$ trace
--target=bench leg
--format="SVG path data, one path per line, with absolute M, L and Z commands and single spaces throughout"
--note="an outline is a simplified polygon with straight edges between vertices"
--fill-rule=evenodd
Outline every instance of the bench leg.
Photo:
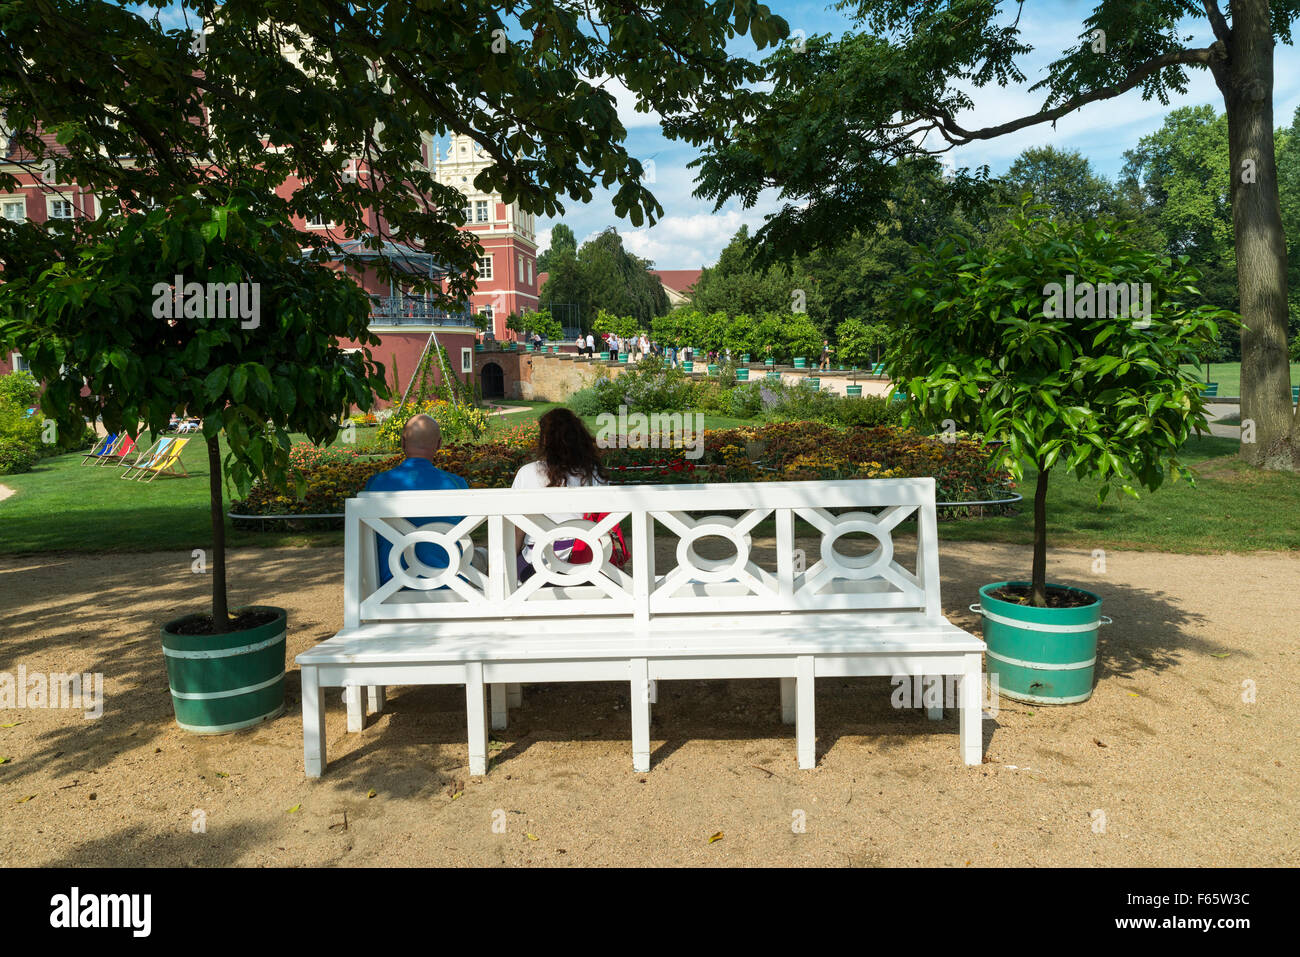
M 816 765 L 815 742 L 816 744 L 815 727 L 814 659 L 810 656 L 798 656 L 797 663 L 798 674 L 796 689 L 796 736 L 798 765 L 799 769 L 812 769 Z
M 963 761 L 967 765 L 981 765 L 983 759 L 982 712 L 982 675 L 980 654 L 967 655 L 965 671 L 959 680 L 958 691 L 958 703 L 960 708 L 959 745 Z
M 923 676 L 922 683 L 922 701 L 925 705 L 927 718 L 931 720 L 940 720 L 943 716 L 943 695 L 944 689 L 943 676 Z
M 517 708 L 522 707 L 522 685 L 518 683 L 507 683 L 506 687 L 507 701 L 507 708 Z
M 304 741 L 304 763 L 306 776 L 310 778 L 318 778 L 322 775 L 326 760 L 325 717 L 324 701 L 321 695 L 316 667 L 306 666 L 301 669 L 301 689 Z
M 386 691 L 385 686 L 367 686 L 368 707 L 371 713 L 379 714 L 384 711 L 386 703 Z
M 780 678 L 781 717 L 784 724 L 796 724 L 796 678 Z
M 651 683 L 648 677 L 648 659 L 641 658 L 631 660 L 631 683 L 630 706 L 632 721 L 632 739 L 634 772 L 648 772 L 650 768 L 650 749 Z
M 347 731 L 352 732 L 359 732 L 364 728 L 365 718 L 365 710 L 362 697 L 362 687 L 358 685 L 347 685 L 344 689 L 344 697 L 347 713 Z
M 478 662 L 466 663 L 466 701 L 468 729 L 469 773 L 474 776 L 485 776 L 487 769 L 488 723 L 486 707 L 486 698 L 482 664 Z
M 495 683 L 490 686 L 490 705 L 491 717 L 490 726 L 492 730 L 502 730 L 506 728 L 508 723 L 507 702 L 507 686 L 502 683 Z

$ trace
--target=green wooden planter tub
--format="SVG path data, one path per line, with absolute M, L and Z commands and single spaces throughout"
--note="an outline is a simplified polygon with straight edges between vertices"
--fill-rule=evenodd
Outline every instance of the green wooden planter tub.
M 284 711 L 284 681 L 286 654 L 286 611 L 272 606 L 251 606 L 247 609 L 275 612 L 276 619 L 252 629 L 217 635 L 178 635 L 172 630 L 195 615 L 186 616 L 163 625 L 160 632 L 175 715 L 179 727 L 197 734 L 216 734 L 242 730 L 278 716 Z
M 983 638 L 987 645 L 986 666 L 990 677 L 996 675 L 998 693 L 1014 700 L 1038 704 L 1068 704 L 1086 701 L 1092 695 L 1099 626 L 1111 620 L 1101 614 L 1102 598 L 1083 589 L 1069 588 L 1094 600 L 1089 604 L 1074 608 L 1036 608 L 991 598 L 990 593 L 1005 586 L 1029 586 L 1027 582 L 997 582 L 980 588 L 980 602 L 970 608 L 983 616 Z

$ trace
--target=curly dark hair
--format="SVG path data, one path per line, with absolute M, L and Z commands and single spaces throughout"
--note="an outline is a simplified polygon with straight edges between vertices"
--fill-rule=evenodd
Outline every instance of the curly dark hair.
M 589 483 L 604 476 L 600 461 L 600 452 L 593 437 L 579 417 L 567 408 L 559 407 L 547 412 L 539 418 L 538 455 L 545 468 L 548 486 L 566 486 L 568 475 L 579 475 Z

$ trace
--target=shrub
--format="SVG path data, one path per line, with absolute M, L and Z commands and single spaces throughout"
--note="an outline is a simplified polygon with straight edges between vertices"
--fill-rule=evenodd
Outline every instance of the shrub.
M 38 445 L 33 444 L 23 438 L 9 437 L 0 437 L 0 474 L 16 474 L 30 471 L 39 459 Z
M 0 404 L 9 401 L 23 410 L 36 406 L 40 390 L 38 381 L 28 372 L 24 371 L 16 371 L 0 376 Z
M 845 398 L 835 403 L 835 416 L 838 423 L 845 426 L 868 427 L 901 424 L 906 405 L 878 396 L 863 396 L 858 398 Z
M 593 385 L 579 390 L 569 397 L 567 406 L 578 416 L 591 416 L 606 412 L 605 399 L 600 389 Z
M 730 404 L 729 415 L 736 418 L 755 418 L 760 414 L 763 408 L 763 402 L 760 387 L 757 383 L 738 385 L 729 392 L 728 396 Z
M 430 399 L 418 404 L 409 403 L 393 410 L 383 420 L 375 434 L 375 444 L 380 450 L 399 451 L 401 446 L 401 434 L 407 422 L 417 414 L 428 414 L 437 421 L 442 431 L 443 443 L 448 444 L 476 441 L 487 432 L 487 416 L 481 409 L 462 403 L 452 403 L 442 399 Z
M 895 427 L 839 429 L 820 423 L 803 421 L 705 432 L 703 459 L 686 459 L 686 449 L 623 448 L 606 450 L 601 457 L 608 476 L 616 484 L 657 484 L 934 476 L 940 501 L 990 500 L 1004 497 L 1007 475 L 981 443 L 958 437 L 949 443 Z M 400 462 L 397 456 L 371 461 L 318 449 L 293 447 L 305 465 L 298 475 L 303 491 L 300 497 L 287 496 L 268 486 L 256 485 L 246 500 L 236 504 L 235 510 L 248 515 L 342 513 L 345 500 L 357 494 L 370 476 Z M 536 426 L 520 426 L 485 443 L 450 445 L 439 451 L 434 464 L 466 479 L 471 488 L 508 488 L 519 468 L 535 456 Z

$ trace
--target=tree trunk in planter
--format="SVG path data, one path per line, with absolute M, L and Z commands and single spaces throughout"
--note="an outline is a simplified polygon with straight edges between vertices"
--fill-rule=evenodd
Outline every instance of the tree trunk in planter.
M 1034 498 L 1034 538 L 1031 577 L 1031 604 L 1036 607 L 1046 607 L 1046 504 L 1049 472 L 1043 467 L 1043 463 L 1040 459 Z
M 1277 469 L 1300 470 L 1300 422 L 1291 405 L 1288 355 L 1287 255 L 1280 211 L 1273 126 L 1274 48 L 1268 0 L 1233 0 L 1230 33 L 1217 44 L 1227 56 L 1212 62 L 1211 71 L 1224 97 L 1229 131 L 1230 183 L 1241 312 L 1245 326 L 1241 333 L 1241 421 L 1253 420 L 1255 441 L 1242 443 L 1240 457 L 1253 465 Z
M 213 632 L 220 634 L 231 630 L 227 602 L 222 477 L 218 434 L 206 439 L 210 474 L 210 493 L 213 551 L 213 558 L 211 567 L 213 596 Z

